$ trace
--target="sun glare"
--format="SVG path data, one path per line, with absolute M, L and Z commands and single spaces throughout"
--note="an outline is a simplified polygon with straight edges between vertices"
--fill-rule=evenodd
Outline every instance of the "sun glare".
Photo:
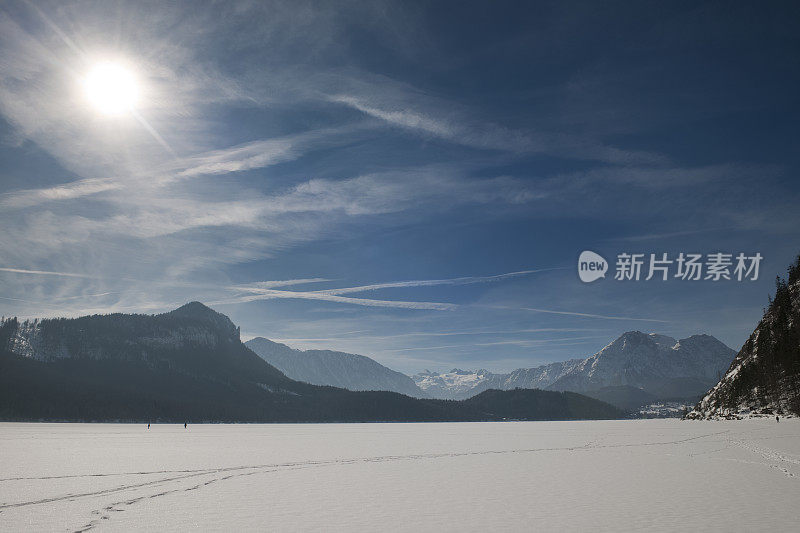
M 132 110 L 136 104 L 139 93 L 135 77 L 130 71 L 116 63 L 106 62 L 95 65 L 89 72 L 84 81 L 84 86 L 88 100 L 96 109 L 105 115 L 112 116 L 122 115 Z

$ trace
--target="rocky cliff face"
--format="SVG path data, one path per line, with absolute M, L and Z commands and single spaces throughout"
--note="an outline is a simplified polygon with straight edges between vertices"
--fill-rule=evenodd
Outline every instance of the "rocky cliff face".
M 746 416 L 800 414 L 800 258 L 790 269 L 788 281 L 778 280 L 775 296 L 761 321 L 745 343 L 720 381 L 710 390 L 686 417 L 692 419 L 717 418 L 738 418 Z

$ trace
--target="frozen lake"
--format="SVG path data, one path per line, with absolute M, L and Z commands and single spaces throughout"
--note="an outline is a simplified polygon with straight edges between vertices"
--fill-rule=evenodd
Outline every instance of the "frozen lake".
M 718 422 L 655 420 L 583 422 L 273 425 L 155 425 L 99 424 L 0 424 L 0 531 L 145 530 L 418 530 L 552 530 L 796 531 L 800 498 L 800 420 L 771 420 Z

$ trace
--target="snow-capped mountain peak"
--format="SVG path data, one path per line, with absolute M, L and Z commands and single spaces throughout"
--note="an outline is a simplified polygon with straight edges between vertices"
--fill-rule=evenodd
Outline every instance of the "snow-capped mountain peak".
M 516 388 L 544 388 L 585 392 L 611 387 L 630 387 L 649 391 L 658 396 L 689 396 L 701 393 L 728 365 L 734 354 L 732 350 L 710 335 L 695 335 L 679 340 L 662 334 L 628 331 L 589 357 L 554 363 L 533 368 L 519 369 L 507 374 L 494 374 L 485 370 L 467 371 L 456 368 L 446 373 L 423 372 L 412 377 L 418 386 L 433 397 L 453 399 L 466 398 L 490 388 L 506 390 Z

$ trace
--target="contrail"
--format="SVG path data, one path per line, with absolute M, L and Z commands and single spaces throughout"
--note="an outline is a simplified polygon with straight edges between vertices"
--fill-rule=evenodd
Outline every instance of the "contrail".
M 657 319 L 625 317 L 619 316 L 604 315 L 585 313 L 566 311 L 553 310 L 537 308 L 523 307 L 497 306 L 482 306 L 495 309 L 522 310 L 541 313 L 563 315 L 602 319 L 613 320 L 623 320 L 638 321 L 662 323 L 669 323 L 669 321 Z
M 66 277 L 82 278 L 87 279 L 97 279 L 97 277 L 83 274 L 60 272 L 51 271 L 33 270 L 10 268 L 0 267 L 0 271 L 6 272 L 26 274 L 46 275 Z
M 442 310 L 453 310 L 459 308 L 457 304 L 434 302 L 423 302 L 367 299 L 363 298 L 354 298 L 314 292 L 290 291 L 272 290 L 264 289 L 255 294 L 211 302 L 209 305 L 216 305 L 235 304 L 261 300 L 276 299 L 301 299 L 327 301 L 373 307 L 383 307 L 413 309 Z
M 453 278 L 421 280 L 397 281 L 358 286 L 318 290 L 314 291 L 303 291 L 303 294 L 338 295 L 390 288 L 405 288 L 447 285 L 460 285 L 491 282 L 514 277 L 540 272 L 563 269 L 566 267 L 555 267 L 549 268 L 527 270 L 488 276 L 472 276 Z M 273 287 L 290 284 L 291 283 L 269 281 L 231 287 L 233 289 L 247 292 L 264 293 Z M 322 278 L 312 278 L 308 280 L 299 280 L 311 282 L 332 281 Z

